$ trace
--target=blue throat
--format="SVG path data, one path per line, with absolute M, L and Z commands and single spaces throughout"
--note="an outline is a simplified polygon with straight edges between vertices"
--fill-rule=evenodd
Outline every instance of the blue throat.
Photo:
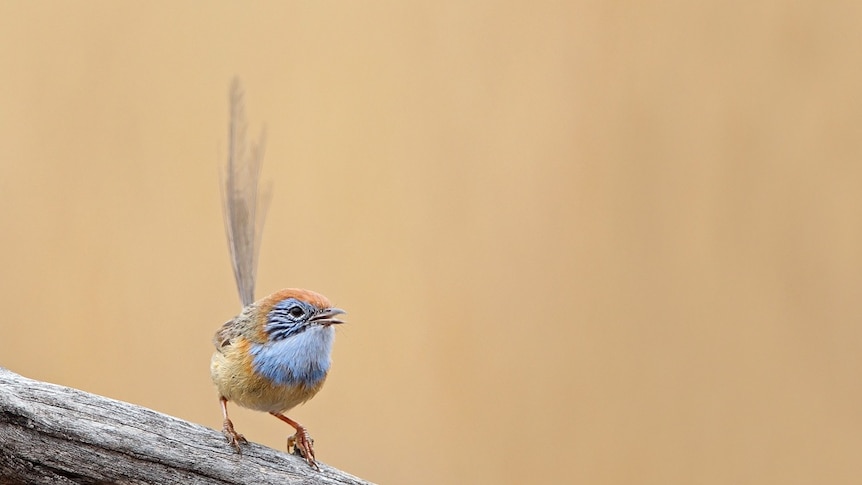
M 314 386 L 325 378 L 331 364 L 330 357 L 335 332 L 333 328 L 316 325 L 311 325 L 306 330 L 288 337 L 262 344 L 253 344 L 250 349 L 254 371 L 278 384 L 293 386 L 297 385 Z

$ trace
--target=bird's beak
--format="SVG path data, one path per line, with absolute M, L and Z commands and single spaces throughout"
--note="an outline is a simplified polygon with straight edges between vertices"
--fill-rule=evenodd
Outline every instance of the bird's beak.
M 343 309 L 332 307 L 323 310 L 313 316 L 309 321 L 309 322 L 326 326 L 345 323 L 345 322 L 335 317 L 336 315 L 347 314 Z

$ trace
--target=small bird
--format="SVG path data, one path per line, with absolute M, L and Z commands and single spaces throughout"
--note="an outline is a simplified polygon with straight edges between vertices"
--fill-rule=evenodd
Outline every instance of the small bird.
M 229 150 L 226 172 L 222 178 L 222 198 L 226 231 L 238 290 L 243 307 L 239 315 L 225 323 L 216 333 L 213 341 L 216 348 L 211 361 L 211 377 L 219 392 L 224 421 L 222 430 L 228 442 L 241 454 L 241 445 L 248 443 L 244 436 L 236 432 L 228 416 L 227 403 L 231 401 L 246 408 L 267 412 L 293 427 L 297 433 L 288 438 L 287 447 L 303 457 L 310 466 L 319 471 L 313 448 L 313 441 L 305 427 L 283 414 L 313 397 L 323 386 L 331 365 L 331 351 L 335 333 L 334 325 L 345 323 L 337 317 L 346 312 L 333 306 L 325 296 L 309 290 L 292 288 L 283 289 L 255 302 L 254 291 L 258 250 L 268 196 L 268 190 L 261 205 L 258 197 L 259 177 L 263 151 L 263 136 L 247 150 L 243 93 L 238 80 L 234 78 L 230 91 Z

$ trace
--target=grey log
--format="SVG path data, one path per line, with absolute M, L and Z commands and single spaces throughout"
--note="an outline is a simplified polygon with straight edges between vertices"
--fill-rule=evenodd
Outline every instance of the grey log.
M 370 483 L 321 463 L 321 472 L 314 471 L 301 458 L 252 443 L 243 447 L 243 455 L 236 454 L 218 431 L 134 405 L 66 387 L 28 379 L 0 367 L 0 483 L 55 484 L 93 484 L 97 483 L 154 484 L 180 483 L 185 484 L 365 484 Z

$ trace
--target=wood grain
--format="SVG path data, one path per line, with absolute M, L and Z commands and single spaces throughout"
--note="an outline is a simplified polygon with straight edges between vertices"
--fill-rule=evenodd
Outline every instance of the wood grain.
M 32 380 L 0 367 L 0 483 L 57 484 L 106 483 L 261 484 L 365 484 L 370 483 L 323 464 L 320 472 L 313 471 L 301 458 L 252 443 L 243 448 L 242 456 L 237 455 L 218 431 L 134 405 L 58 385 Z

